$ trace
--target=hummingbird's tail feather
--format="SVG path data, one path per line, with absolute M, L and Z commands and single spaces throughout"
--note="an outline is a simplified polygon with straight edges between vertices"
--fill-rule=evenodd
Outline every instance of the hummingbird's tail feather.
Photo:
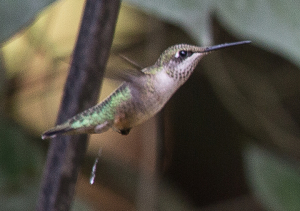
M 86 133 L 92 134 L 97 133 L 102 133 L 106 131 L 111 127 L 110 122 L 106 121 L 101 124 L 96 124 L 94 125 L 92 124 L 88 126 L 77 127 L 73 125 L 69 122 L 71 121 L 67 121 L 66 123 L 59 125 L 47 131 L 42 134 L 42 139 L 45 139 L 54 138 L 58 135 L 70 135 Z
M 71 128 L 69 124 L 61 124 L 63 125 L 59 125 L 47 131 L 42 134 L 42 139 L 54 138 L 55 137 L 60 134 L 64 134 L 73 130 L 75 129 Z

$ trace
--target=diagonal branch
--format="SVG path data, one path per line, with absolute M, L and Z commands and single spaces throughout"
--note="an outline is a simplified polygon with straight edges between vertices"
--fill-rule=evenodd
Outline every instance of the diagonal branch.
M 72 63 L 65 87 L 64 94 L 58 117 L 57 124 L 61 123 L 76 114 L 96 104 L 99 94 L 100 87 L 109 54 L 120 4 L 120 0 L 87 0 L 80 30 L 73 56 Z M 37 209 L 39 211 L 70 210 L 80 165 L 84 157 L 87 146 L 87 135 L 79 135 L 77 136 L 62 136 L 51 140 L 42 182 Z

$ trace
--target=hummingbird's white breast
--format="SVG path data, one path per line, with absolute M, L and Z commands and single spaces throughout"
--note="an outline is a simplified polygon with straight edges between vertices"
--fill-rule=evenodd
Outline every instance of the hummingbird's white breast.
M 155 79 L 153 81 L 156 92 L 160 95 L 161 95 L 162 100 L 168 100 L 179 87 L 180 85 L 180 83 L 176 80 L 168 75 L 165 71 L 161 71 L 155 75 Z

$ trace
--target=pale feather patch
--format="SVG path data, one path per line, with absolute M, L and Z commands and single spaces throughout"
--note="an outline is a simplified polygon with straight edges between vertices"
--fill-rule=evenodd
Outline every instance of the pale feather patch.
M 155 86 L 157 90 L 161 90 L 166 91 L 170 90 L 171 87 L 172 89 L 175 85 L 174 79 L 169 76 L 168 74 L 163 71 L 162 71 L 158 73 L 157 72 L 156 78 L 156 82 Z
M 195 61 L 197 58 L 198 57 L 203 57 L 204 55 L 203 53 L 201 56 L 201 53 L 194 53 L 194 54 L 182 61 L 181 63 L 177 64 L 177 69 L 180 70 L 187 70 L 191 64 L 191 61 Z M 175 53 L 177 54 L 178 53 L 179 55 L 179 52 Z
M 154 84 L 156 92 L 158 92 L 161 98 L 160 100 L 165 103 L 173 94 L 179 87 L 180 86 L 178 82 L 168 75 L 165 71 L 162 71 L 158 73 L 157 74 L 154 81 L 155 84 Z M 162 105 L 164 105 L 163 103 Z
M 96 133 L 102 133 L 108 130 L 109 129 L 109 125 L 108 121 L 105 121 L 105 122 L 99 125 L 95 126 L 94 131 Z

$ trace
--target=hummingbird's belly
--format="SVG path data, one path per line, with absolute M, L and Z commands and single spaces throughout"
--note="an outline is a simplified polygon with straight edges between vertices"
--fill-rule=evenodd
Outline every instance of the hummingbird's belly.
M 174 81 L 165 74 L 160 74 L 156 77 L 149 81 L 145 81 L 145 86 L 137 89 L 133 85 L 131 88 L 131 84 L 127 84 L 128 88 L 129 88 L 131 97 L 126 101 L 122 103 L 118 106 L 117 111 L 115 115 L 113 126 L 120 130 L 128 129 L 138 125 L 144 122 L 158 113 L 170 98 L 176 89 L 176 85 L 174 85 Z
M 130 105 L 124 106 L 117 112 L 114 119 L 114 124 L 113 122 L 114 127 L 120 130 L 128 129 L 138 125 L 144 122 L 156 114 L 161 108 L 159 101 L 151 99 L 150 101 L 149 99 L 145 101 L 134 102 L 130 102 Z M 126 109 L 123 108 L 125 107 Z

